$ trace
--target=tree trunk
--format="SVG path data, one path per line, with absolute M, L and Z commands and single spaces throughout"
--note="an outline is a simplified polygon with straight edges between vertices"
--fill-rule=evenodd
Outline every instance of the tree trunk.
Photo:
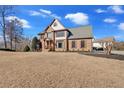
M 5 31 L 4 29 L 3 31 L 3 35 L 4 43 L 4 47 L 7 48 L 6 36 Z
M 111 55 L 112 46 L 110 45 L 109 47 L 108 54 Z
M 108 45 L 107 48 L 107 53 L 105 54 L 110 55 L 111 55 L 112 46 L 110 45 Z
M 12 34 L 13 30 L 12 28 L 10 31 L 10 45 L 12 51 L 12 47 L 13 35 Z
M 2 17 L 3 25 L 3 34 L 4 44 L 5 48 L 7 48 L 6 35 L 5 30 L 6 32 L 5 22 L 5 18 L 4 13 L 2 13 Z
M 16 50 L 16 35 L 15 37 L 15 52 Z
M 11 37 L 10 43 L 11 51 L 12 49 L 12 39 Z
M 16 41 L 15 43 L 15 52 L 16 50 Z

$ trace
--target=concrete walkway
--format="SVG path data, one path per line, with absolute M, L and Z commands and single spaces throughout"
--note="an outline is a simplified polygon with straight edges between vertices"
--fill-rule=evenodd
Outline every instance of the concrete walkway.
M 114 54 L 124 55 L 124 51 L 112 51 L 113 55 Z

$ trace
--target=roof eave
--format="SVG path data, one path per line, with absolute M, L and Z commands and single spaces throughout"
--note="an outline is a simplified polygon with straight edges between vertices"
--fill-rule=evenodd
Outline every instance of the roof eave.
M 93 39 L 93 37 L 84 37 L 80 38 L 68 38 L 69 40 L 74 39 Z

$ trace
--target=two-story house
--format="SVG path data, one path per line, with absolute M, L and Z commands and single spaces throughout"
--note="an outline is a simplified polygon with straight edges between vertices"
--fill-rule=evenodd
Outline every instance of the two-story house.
M 48 26 L 47 27 L 44 31 L 38 34 L 39 36 L 40 34 L 40 39 L 42 46 L 41 44 L 42 48 L 42 51 L 91 51 L 92 49 L 92 38 L 93 38 L 92 34 L 92 30 L 91 26 L 85 26 L 74 28 L 72 28 L 68 29 L 63 26 L 58 19 L 54 19 L 50 25 Z

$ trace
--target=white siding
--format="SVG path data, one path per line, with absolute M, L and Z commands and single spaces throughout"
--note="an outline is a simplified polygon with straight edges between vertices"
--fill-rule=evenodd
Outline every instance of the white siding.
M 54 30 L 58 30 L 65 29 L 63 25 L 57 20 L 55 20 L 53 24 L 51 26 Z M 54 25 L 55 23 L 56 25 L 57 26 Z
M 102 45 L 99 43 L 93 43 L 93 47 L 102 48 Z

